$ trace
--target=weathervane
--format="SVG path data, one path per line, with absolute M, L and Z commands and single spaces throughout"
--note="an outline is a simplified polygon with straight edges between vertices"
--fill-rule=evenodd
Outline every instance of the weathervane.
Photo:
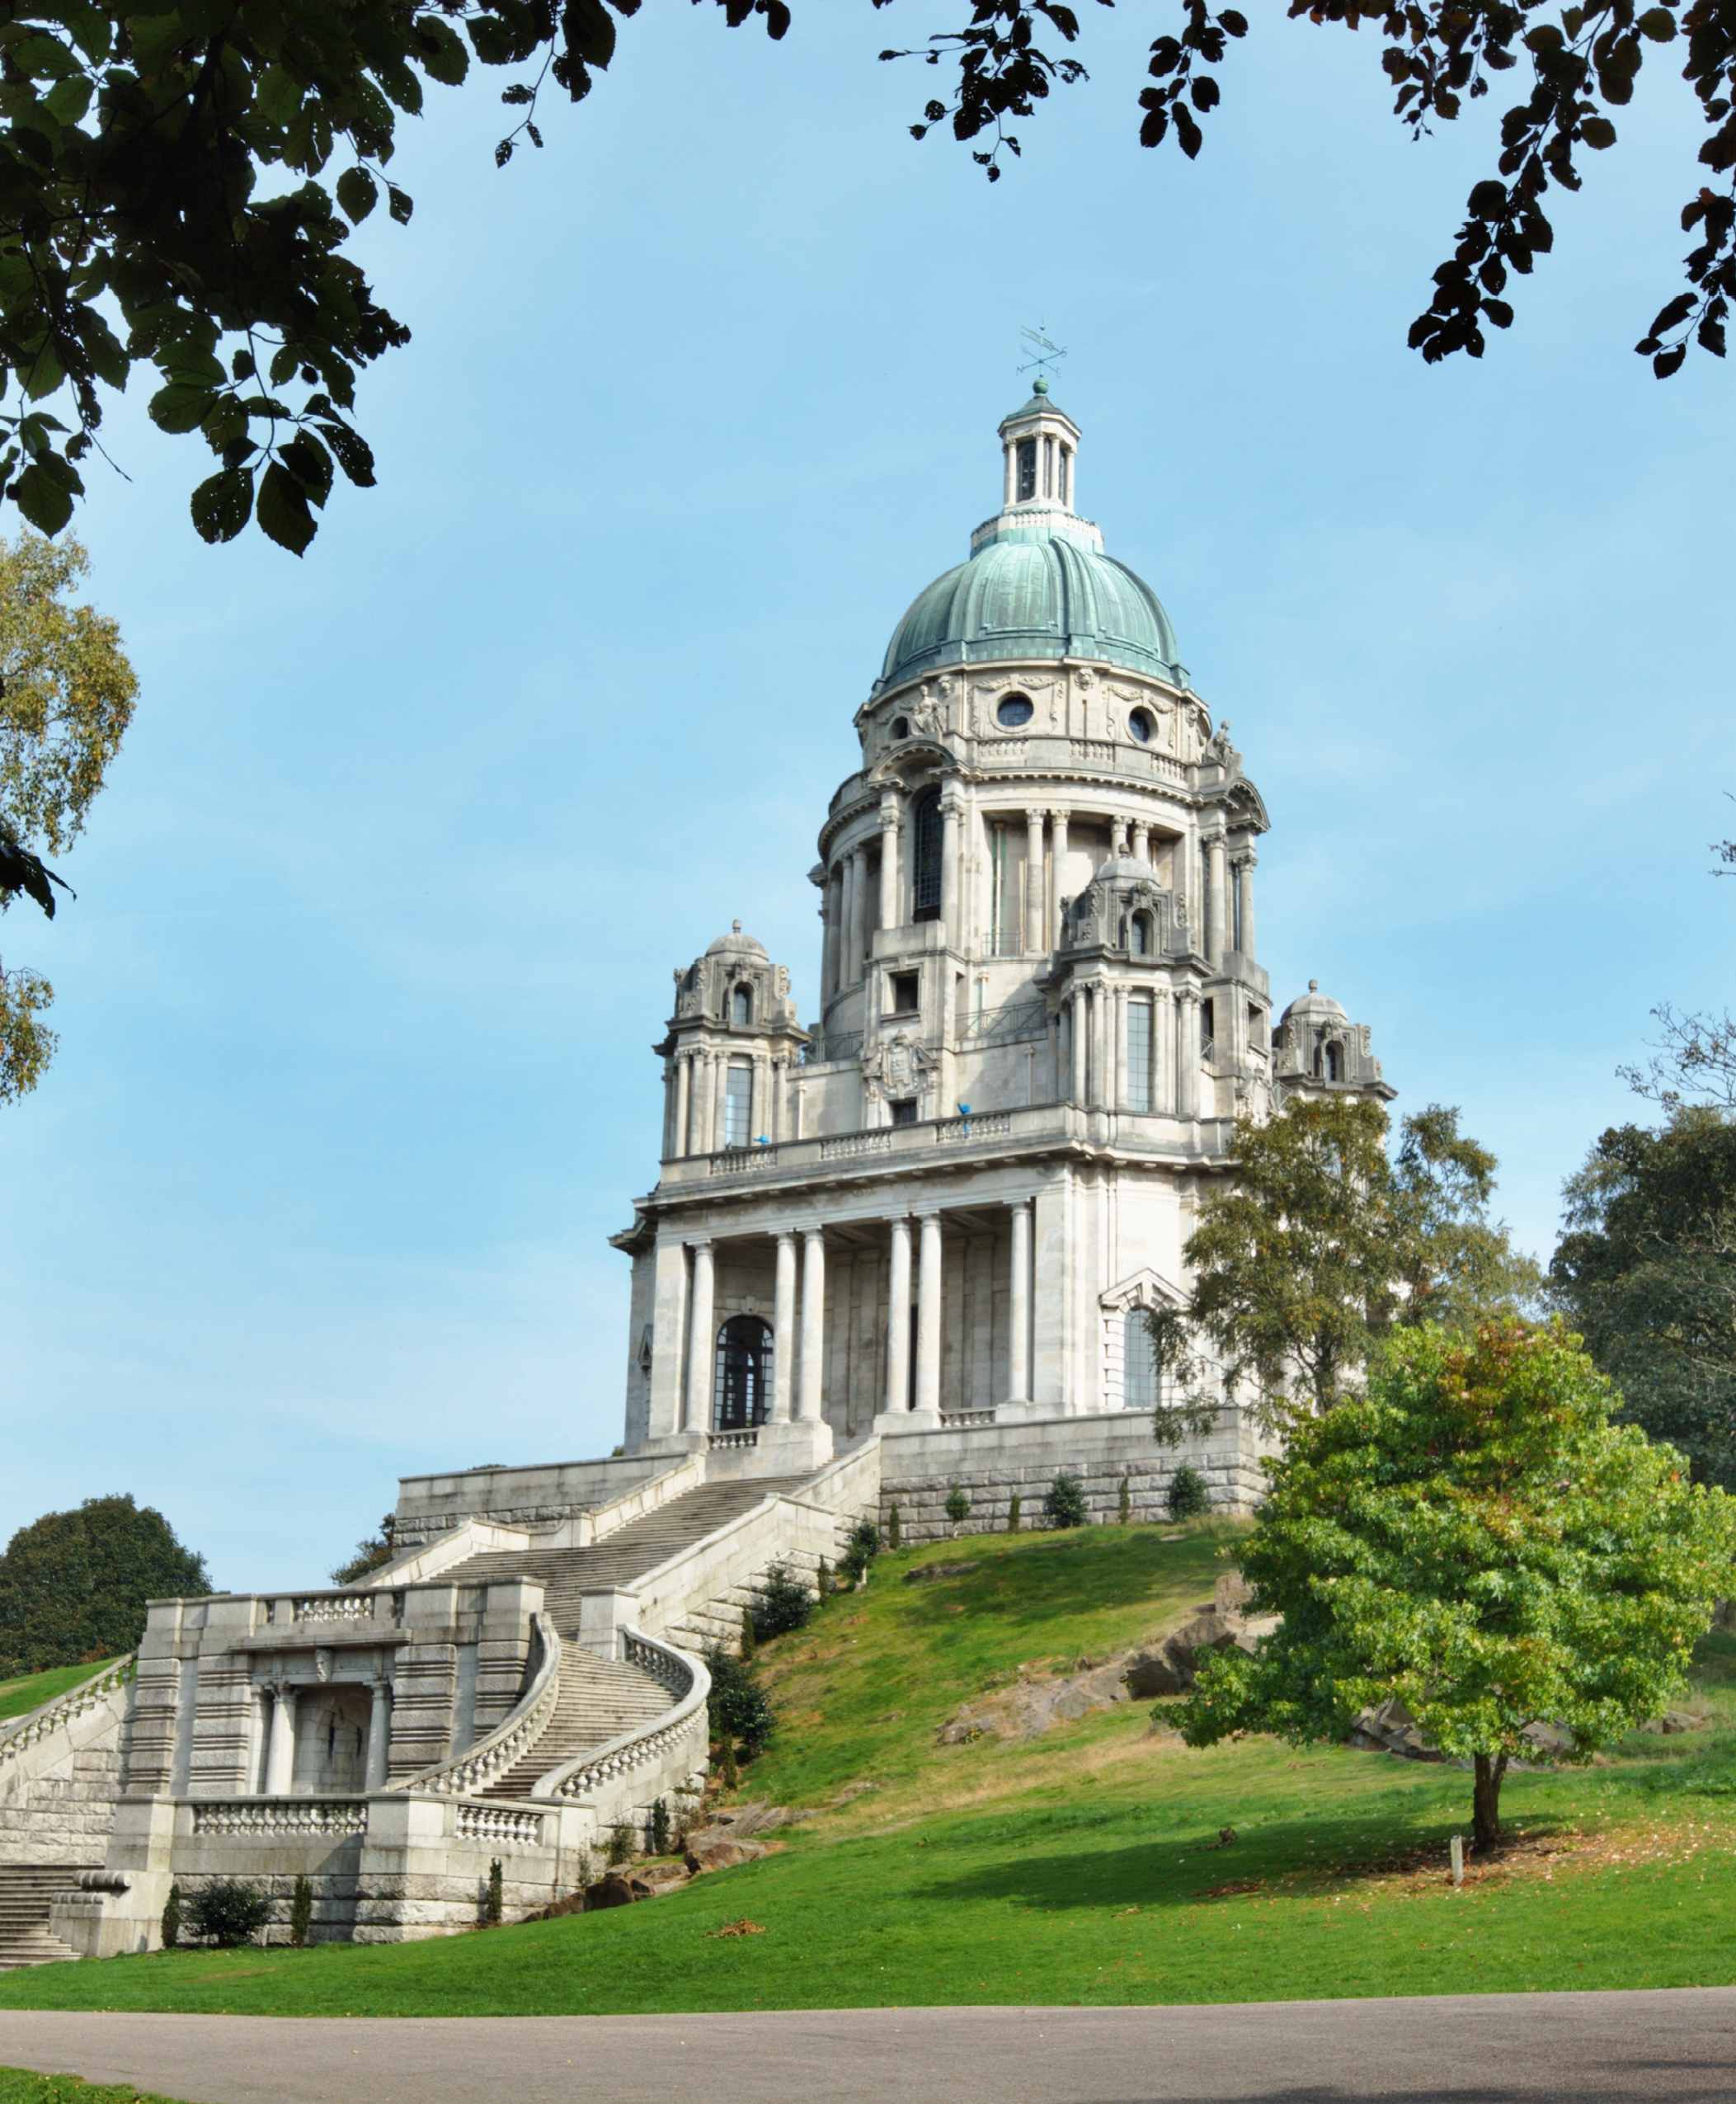
M 1017 369 L 1020 374 L 1036 369 L 1042 382 L 1047 384 L 1050 368 L 1067 355 L 1066 348 L 1056 346 L 1047 336 L 1044 324 L 1036 328 L 1024 327 L 1020 331 L 1025 346 L 1035 354 Z

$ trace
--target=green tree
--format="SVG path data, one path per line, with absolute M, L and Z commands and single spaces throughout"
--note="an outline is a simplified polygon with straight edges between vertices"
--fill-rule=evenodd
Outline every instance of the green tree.
M 1498 1838 L 1501 1781 L 1512 1757 L 1536 1758 L 1526 1727 L 1545 1720 L 1566 1728 L 1574 1762 L 1662 1709 L 1682 1685 L 1683 1669 L 1736 1554 L 1736 1508 L 1722 1491 L 1693 1484 L 1677 1452 L 1609 1419 L 1610 1386 L 1569 1334 L 1507 1321 L 1462 1339 L 1433 1326 L 1398 1332 L 1381 1352 L 1367 1394 L 1294 1425 L 1285 1455 L 1264 1463 L 1271 1486 L 1239 1562 L 1255 1589 L 1254 1612 L 1284 1617 L 1254 1656 L 1232 1650 L 1207 1663 L 1181 1725 L 1188 1743 L 1202 1746 L 1247 1730 L 1271 1731 L 1295 1743 L 1343 1740 L 1361 1711 L 1396 1697 L 1444 1753 L 1474 1762 L 1474 1840 L 1486 1847 Z
M 1433 1105 L 1403 1121 L 1397 1163 L 1388 1159 L 1386 1112 L 1372 1098 L 1296 1095 L 1268 1121 L 1238 1120 L 1227 1184 L 1209 1198 L 1183 1254 L 1195 1280 L 1188 1305 L 1150 1314 L 1159 1363 L 1175 1380 L 1174 1398 L 1159 1404 L 1153 1422 L 1160 1441 L 1173 1446 L 1211 1429 L 1220 1391 L 1251 1393 L 1257 1412 L 1276 1429 L 1299 1399 L 1315 1411 L 1329 1407 L 1360 1373 L 1377 1340 L 1405 1320 L 1442 1320 L 1461 1330 L 1497 1314 L 1524 1311 L 1542 1283 L 1536 1267 L 1511 1248 L 1505 1227 L 1488 1219 L 1496 1160 L 1458 1130 L 1458 1111 Z
M 391 1543 L 395 1522 L 393 1513 L 383 1517 L 379 1535 L 359 1541 L 352 1555 L 331 1570 L 330 1575 L 335 1585 L 349 1586 L 392 1561 L 396 1553 Z
M 1729 0 L 1606 0 L 1564 7 L 1526 0 L 1288 0 L 1288 16 L 1350 29 L 1378 23 L 1386 40 L 1379 61 L 1395 92 L 1394 114 L 1416 139 L 1486 96 L 1498 76 L 1520 68 L 1525 92 L 1502 115 L 1497 172 L 1472 186 L 1451 255 L 1434 271 L 1434 294 L 1409 328 L 1409 344 L 1432 364 L 1457 352 L 1481 356 L 1485 328 L 1511 327 L 1510 275 L 1527 276 L 1553 246 L 1554 229 L 1542 206 L 1551 186 L 1570 192 L 1582 186 L 1588 157 L 1616 144 L 1615 112 L 1629 104 L 1649 48 L 1682 43 L 1681 72 L 1697 100 L 1705 130 L 1681 224 L 1694 241 L 1684 263 L 1689 289 L 1664 305 L 1636 346 L 1662 379 L 1680 369 L 1691 341 L 1722 358 L 1730 297 L 1736 289 L 1736 9 Z M 973 0 L 963 26 L 933 35 L 922 53 L 883 52 L 956 65 L 957 82 L 951 100 L 931 99 L 914 136 L 944 122 L 960 141 L 988 140 L 972 153 L 992 181 L 1001 173 L 1000 153 L 1021 151 L 1007 120 L 1031 117 L 1052 87 L 1086 78 L 1082 63 L 1056 50 L 1080 41 L 1080 17 L 1063 0 Z M 1152 41 L 1140 102 L 1140 143 L 1155 148 L 1170 137 L 1191 159 L 1204 144 L 1200 120 L 1222 101 L 1216 69 L 1249 23 L 1237 8 L 1213 12 L 1207 0 L 1179 0 L 1174 22 Z
M 1176 1468 L 1166 1489 L 1166 1507 L 1172 1520 L 1178 1522 L 1207 1514 L 1211 1509 L 1211 1491 L 1204 1476 L 1188 1464 L 1183 1462 Z
M 298 554 L 312 539 L 338 472 L 360 487 L 374 482 L 373 455 L 352 419 L 361 369 L 410 337 L 344 247 L 383 200 L 392 221 L 408 223 L 413 200 L 388 175 L 399 117 L 420 114 L 430 85 L 459 87 L 475 67 L 509 72 L 501 98 L 515 114 L 494 156 L 503 167 L 522 141 L 541 146 L 539 98 L 547 82 L 577 102 L 614 58 L 619 26 L 641 0 L 229 0 L 223 7 L 12 0 L 0 111 L 0 488 L 45 533 L 69 520 L 109 391 L 123 389 L 135 366 L 154 369 L 150 416 L 166 433 L 199 436 L 212 460 L 191 497 L 195 528 L 209 541 L 233 539 L 252 520 Z M 1639 346 L 1662 377 L 1682 365 L 1690 337 L 1720 356 L 1736 265 L 1735 131 L 1736 14 L 1729 0 L 1620 0 L 1560 11 L 1526 0 L 1424 0 L 1371 9 L 1364 0 L 1290 0 L 1291 16 L 1351 27 L 1379 21 L 1399 120 L 1417 136 L 1483 97 L 1498 73 L 1524 67 L 1530 92 L 1503 116 L 1498 173 L 1474 186 L 1454 248 L 1409 338 L 1428 360 L 1484 350 L 1484 327 L 1511 325 L 1507 290 L 1554 242 L 1542 202 L 1550 187 L 1578 189 L 1587 153 L 1607 150 L 1649 48 L 1680 41 L 1708 133 L 1687 210 L 1688 290 L 1663 308 Z M 933 35 L 918 56 L 953 71 L 950 96 L 929 99 L 915 135 L 944 122 L 994 180 L 1020 144 L 1009 122 L 1031 117 L 1055 86 L 1084 78 L 1079 15 L 1062 0 L 957 0 L 959 26 Z M 1136 119 L 1141 144 L 1201 150 L 1201 119 L 1222 99 L 1216 68 L 1249 26 L 1240 11 L 1183 0 L 1150 49 Z M 717 0 L 731 27 L 755 21 L 780 39 L 793 19 L 788 0 Z
M 1064 1470 L 1057 1474 L 1043 1499 L 1043 1509 L 1051 1527 L 1067 1530 L 1087 1524 L 1089 1518 L 1089 1509 L 1084 1489 L 1080 1479 Z
M 145 1602 L 150 1598 L 201 1596 L 211 1592 L 204 1558 L 184 1548 L 162 1514 L 125 1495 L 87 1499 L 78 1510 L 49 1513 L 14 1534 L 0 1562 L 0 1678 L 9 1678 L 124 1653 L 135 1646 L 146 1625 Z
M 1736 1120 L 1710 1105 L 1680 1104 L 1657 1129 L 1630 1124 L 1605 1131 L 1565 1189 L 1568 1222 L 1550 1267 L 1554 1299 L 1583 1335 L 1593 1359 L 1621 1389 L 1624 1415 L 1683 1450 L 1700 1478 L 1736 1489 Z
M 0 539 L 0 911 L 27 894 L 52 918 L 58 878 L 41 861 L 41 850 L 58 853 L 77 839 L 131 719 L 138 685 L 113 619 L 67 597 L 90 567 L 84 549 L 72 538 L 57 545 L 27 531 L 10 544 Z M 12 1101 L 35 1088 L 54 1049 L 57 1037 L 40 1019 L 54 999 L 50 982 L 29 968 L 0 969 L 0 1102 Z

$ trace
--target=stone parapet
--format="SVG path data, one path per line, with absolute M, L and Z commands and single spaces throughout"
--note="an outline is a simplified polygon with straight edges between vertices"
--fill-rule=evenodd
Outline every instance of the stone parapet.
M 1032 1530 L 1046 1527 L 1042 1499 L 1063 1471 L 1081 1481 L 1092 1522 L 1108 1524 L 1119 1518 L 1121 1485 L 1127 1480 L 1133 1520 L 1166 1522 L 1168 1486 L 1177 1468 L 1186 1462 L 1206 1478 L 1215 1509 L 1227 1513 L 1250 1513 L 1264 1494 L 1260 1442 L 1240 1411 L 1226 1411 L 1224 1429 L 1174 1450 L 1157 1446 L 1147 1414 L 1131 1411 L 1098 1416 L 1033 1418 L 1014 1424 L 979 1424 L 884 1435 L 881 1442 L 879 1513 L 883 1529 L 896 1504 L 902 1541 L 920 1544 L 1005 1530 L 1013 1495 L 1021 1497 L 1021 1527 Z M 945 1499 L 955 1487 L 971 1499 L 971 1514 L 956 1527 L 944 1514 Z

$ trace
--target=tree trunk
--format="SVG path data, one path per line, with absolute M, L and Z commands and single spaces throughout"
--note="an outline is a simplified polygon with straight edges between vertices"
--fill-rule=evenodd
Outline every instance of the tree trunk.
M 1506 1753 L 1493 1757 L 1480 1753 L 1475 1756 L 1473 1847 L 1480 1852 L 1493 1849 L 1499 1840 L 1499 1793 L 1508 1760 Z

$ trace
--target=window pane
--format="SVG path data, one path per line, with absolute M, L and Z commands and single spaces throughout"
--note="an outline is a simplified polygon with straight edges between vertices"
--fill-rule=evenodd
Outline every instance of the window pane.
M 1136 1000 L 1130 1004 L 1128 1012 L 1128 1056 L 1127 1099 L 1129 1109 L 1138 1112 L 1150 1112 L 1151 1104 L 1152 1005 L 1149 1001 Z
M 1144 1309 L 1129 1309 L 1124 1317 L 1123 1403 L 1128 1409 L 1154 1410 L 1159 1399 L 1155 1341 L 1151 1335 Z
M 724 1143 L 727 1147 L 744 1146 L 750 1143 L 750 1133 L 752 1075 L 749 1066 L 732 1065 L 727 1075 Z
M 1037 490 L 1037 449 L 1034 439 L 1019 442 L 1017 451 L 1017 501 L 1027 501 L 1035 497 Z
M 943 832 L 940 796 L 938 790 L 930 790 L 918 801 L 914 815 L 913 902 L 915 919 L 938 917 L 942 893 Z

